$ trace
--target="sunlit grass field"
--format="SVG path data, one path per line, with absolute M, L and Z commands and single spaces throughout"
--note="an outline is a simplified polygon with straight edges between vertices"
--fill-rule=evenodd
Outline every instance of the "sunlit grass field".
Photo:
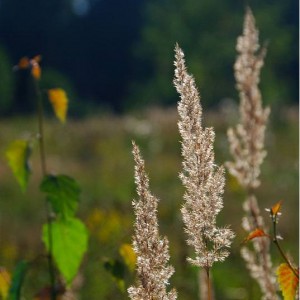
M 158 209 L 161 234 L 167 235 L 170 241 L 171 264 L 175 267 L 175 273 L 171 279 L 171 286 L 178 290 L 178 299 L 198 299 L 198 270 L 186 263 L 186 258 L 191 249 L 186 246 L 180 211 L 183 191 L 178 175 L 181 170 L 180 141 L 177 126 L 177 113 L 175 109 L 160 109 L 156 108 L 121 116 L 98 114 L 84 119 L 70 120 L 63 126 L 53 119 L 47 119 L 45 126 L 45 139 L 48 171 L 55 174 L 69 174 L 78 181 L 82 190 L 79 216 L 84 220 L 90 230 L 89 250 L 85 257 L 74 285 L 80 299 L 128 299 L 127 293 L 118 288 L 117 282 L 103 267 L 104 260 L 120 258 L 119 248 L 122 244 L 131 242 L 134 218 L 131 202 L 136 195 L 133 176 L 134 163 L 131 153 L 131 140 L 135 140 L 141 148 L 144 157 L 152 191 L 160 200 Z M 32 174 L 27 192 L 22 193 L 5 161 L 4 152 L 8 144 L 16 138 L 35 136 L 37 131 L 37 122 L 35 117 L 0 119 L 0 254 L 0 266 L 6 266 L 11 272 L 19 259 L 32 260 L 44 251 L 40 237 L 41 226 L 45 221 L 46 216 L 44 199 L 38 188 L 41 177 L 37 142 L 35 142 L 31 162 Z M 280 234 L 284 237 L 282 245 L 298 263 L 298 216 L 299 212 L 298 193 L 298 107 L 283 109 L 272 117 L 268 125 L 266 140 L 267 157 L 262 167 L 261 179 L 262 183 L 257 192 L 258 201 L 261 209 L 270 207 L 279 200 L 283 200 L 282 216 L 279 225 Z M 227 173 L 224 200 L 224 209 L 218 219 L 219 225 L 230 224 L 236 235 L 230 257 L 223 263 L 216 264 L 213 270 L 213 282 L 216 299 L 259 299 L 259 289 L 255 282 L 251 279 L 239 254 L 241 243 L 246 236 L 241 226 L 245 193 L 234 178 Z M 217 163 L 221 164 L 230 159 L 226 131 L 229 126 L 234 126 L 238 120 L 236 110 L 220 109 L 219 111 L 209 112 L 204 111 L 205 126 L 214 126 L 216 131 L 215 151 Z M 48 279 L 47 274 L 42 270 L 46 261 L 32 266 L 25 283 L 24 292 L 28 300 Z M 282 261 L 276 249 L 272 247 L 272 255 L 275 266 Z M 133 283 L 134 275 L 127 274 L 126 288 Z M 267 212 L 263 213 L 267 224 L 271 224 Z

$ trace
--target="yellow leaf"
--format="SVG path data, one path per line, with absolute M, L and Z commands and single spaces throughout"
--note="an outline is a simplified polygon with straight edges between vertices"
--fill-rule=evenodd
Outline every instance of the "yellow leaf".
M 15 140 L 10 144 L 5 153 L 6 157 L 15 177 L 20 185 L 23 191 L 26 189 L 29 177 L 30 171 L 29 162 L 28 162 L 31 151 L 30 144 L 29 146 L 29 141 L 23 140 Z
M 11 276 L 9 272 L 4 268 L 1 268 L 0 266 L 0 294 L 1 298 L 5 300 L 7 298 L 11 281 Z
M 123 258 L 125 263 L 131 271 L 134 271 L 136 262 L 136 255 L 132 248 L 133 247 L 129 244 L 125 243 L 124 244 L 123 243 L 119 249 L 119 252 L 122 257 Z
M 295 298 L 296 293 L 299 281 L 299 270 L 293 270 L 298 274 L 298 278 L 296 275 L 291 269 L 288 264 L 284 263 L 282 263 L 277 269 L 276 274 L 277 272 L 277 280 L 278 282 L 284 298 L 284 300 L 294 300 Z
M 272 215 L 277 215 L 281 208 L 282 202 L 283 201 L 280 201 L 278 202 L 274 205 L 272 206 L 271 211 Z
M 257 227 L 254 231 L 250 232 L 248 236 L 244 239 L 243 243 L 248 242 L 248 241 L 254 239 L 252 238 L 261 237 L 268 237 L 270 236 L 266 234 L 262 229 L 258 228 Z
M 68 99 L 66 94 L 64 90 L 60 88 L 56 88 L 48 90 L 48 96 L 51 103 L 56 116 L 62 123 L 64 123 L 66 119 L 67 110 L 68 106 Z

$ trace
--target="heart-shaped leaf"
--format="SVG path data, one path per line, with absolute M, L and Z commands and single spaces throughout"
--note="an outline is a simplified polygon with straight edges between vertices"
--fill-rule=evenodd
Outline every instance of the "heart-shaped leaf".
M 80 188 L 76 181 L 72 178 L 68 176 L 64 175 L 52 176 L 54 175 L 48 175 L 44 177 L 44 178 L 41 184 L 40 189 L 47 194 L 47 199 L 51 204 L 55 213 L 64 220 L 69 217 L 73 217 L 76 211 L 78 202 L 79 202 Z
M 53 256 L 58 268 L 64 277 L 67 283 L 70 284 L 77 272 L 81 262 L 84 254 L 87 249 L 88 239 L 88 235 L 87 230 L 85 226 L 79 219 L 73 218 L 69 218 L 65 220 L 59 219 L 53 221 L 50 225 L 46 223 L 43 227 L 43 232 L 42 239 L 45 244 L 47 249 Z M 52 249 L 50 249 L 49 240 L 49 234 L 51 234 L 52 240 Z

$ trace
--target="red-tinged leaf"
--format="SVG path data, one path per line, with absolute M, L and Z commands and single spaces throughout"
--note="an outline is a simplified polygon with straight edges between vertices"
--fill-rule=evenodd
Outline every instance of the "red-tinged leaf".
M 27 186 L 30 173 L 29 160 L 29 159 L 31 152 L 31 147 L 29 141 L 23 140 L 15 140 L 10 144 L 5 153 L 7 161 L 23 191 L 25 191 Z
M 56 116 L 62 123 L 64 123 L 66 119 L 67 110 L 68 106 L 68 99 L 66 93 L 63 89 L 59 88 L 56 88 L 48 90 L 48 95 L 50 102 L 51 103 Z
M 248 236 L 244 239 L 243 243 L 249 242 L 248 241 L 258 237 L 269 237 L 269 235 L 264 232 L 263 229 L 258 228 L 254 230 L 255 231 L 250 232 Z
M 284 263 L 282 263 L 277 269 L 276 274 L 277 272 L 277 280 L 278 282 L 284 298 L 284 300 L 294 300 L 297 291 L 299 280 L 299 270 L 293 270 L 298 274 L 298 278 L 296 275 L 291 269 L 288 264 Z
M 9 272 L 4 268 L 0 267 L 0 298 L 5 300 L 6 299 L 7 299 L 8 294 L 11 282 L 11 276 Z
M 281 208 L 282 202 L 283 201 L 280 201 L 278 202 L 274 205 L 272 206 L 271 211 L 272 215 L 277 215 Z

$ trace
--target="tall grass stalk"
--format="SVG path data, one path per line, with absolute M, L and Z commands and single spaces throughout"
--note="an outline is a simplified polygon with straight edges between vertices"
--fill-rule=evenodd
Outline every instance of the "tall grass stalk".
M 177 293 L 175 289 L 168 292 L 166 287 L 169 283 L 169 279 L 174 272 L 174 268 L 168 264 L 169 256 L 168 241 L 166 237 L 161 239 L 159 235 L 159 227 L 157 219 L 157 211 L 158 199 L 151 194 L 149 187 L 149 179 L 145 171 L 144 161 L 141 156 L 138 146 L 133 141 L 133 154 L 135 162 L 135 180 L 138 197 L 138 200 L 133 201 L 134 212 L 136 216 L 135 229 L 135 233 L 133 239 L 133 247 L 137 257 L 137 271 L 138 281 L 136 286 L 131 286 L 128 290 L 129 295 L 132 300 L 152 300 L 156 299 L 173 300 L 177 299 Z
M 215 166 L 213 144 L 215 136 L 213 128 L 203 128 L 201 123 L 202 121 L 202 108 L 200 102 L 200 97 L 193 76 L 189 75 L 185 66 L 184 53 L 177 44 L 175 50 L 175 73 L 174 84 L 181 98 L 178 104 L 179 121 L 178 125 L 182 140 L 183 171 L 179 176 L 186 190 L 184 196 L 185 201 L 181 210 L 186 233 L 188 234 L 187 244 L 194 247 L 196 257 L 187 259 L 191 264 L 202 268 L 206 271 L 207 281 L 207 299 L 211 300 L 210 271 L 214 263 L 220 261 L 224 261 L 229 254 L 228 248 L 230 248 L 234 234 L 229 228 L 220 228 L 216 226 L 216 217 L 223 207 L 222 195 L 224 191 L 225 179 L 223 166 L 219 167 Z
M 248 7 L 244 19 L 243 34 L 238 37 L 236 47 L 238 54 L 234 67 L 236 83 L 240 98 L 240 122 L 235 129 L 230 128 L 228 131 L 228 138 L 230 146 L 230 150 L 234 160 L 226 164 L 230 173 L 234 176 L 245 189 L 247 194 L 243 207 L 246 214 L 242 223 L 244 228 L 247 232 L 251 232 L 257 228 L 261 228 L 265 230 L 265 226 L 255 194 L 255 190 L 260 184 L 259 178 L 261 165 L 267 153 L 264 144 L 266 125 L 270 111 L 269 107 L 265 108 L 262 107 L 262 98 L 258 85 L 260 81 L 260 72 L 263 65 L 266 52 L 266 47 L 260 48 L 259 42 L 258 31 L 255 25 L 255 20 L 251 10 Z M 278 298 L 276 294 L 276 279 L 274 275 L 270 254 L 270 242 L 268 238 L 253 239 L 254 250 L 250 250 L 247 246 L 242 248 L 241 253 L 246 263 L 251 275 L 259 284 L 263 295 L 263 299 L 273 300 Z

